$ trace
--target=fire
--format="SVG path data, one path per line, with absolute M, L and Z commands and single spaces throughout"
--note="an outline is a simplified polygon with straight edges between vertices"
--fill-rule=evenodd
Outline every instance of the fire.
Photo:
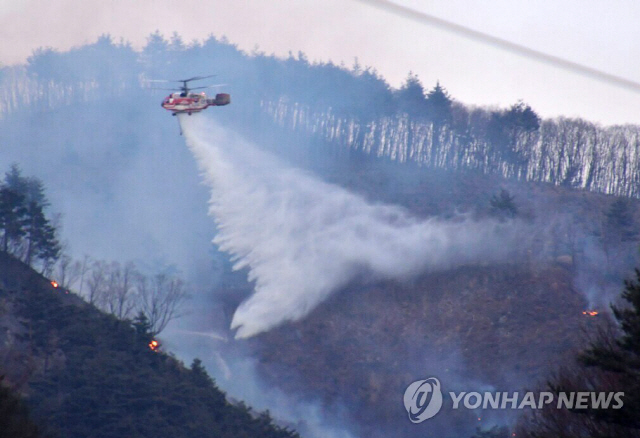
M 59 284 L 55 281 L 51 281 L 51 285 L 55 288 L 58 288 L 59 286 Z
M 592 310 L 587 310 L 582 312 L 583 314 L 584 315 L 593 317 L 598 315 L 599 313 L 598 311 Z
M 155 340 L 152 340 L 149 344 L 149 348 L 153 351 L 157 351 L 159 347 L 159 342 Z

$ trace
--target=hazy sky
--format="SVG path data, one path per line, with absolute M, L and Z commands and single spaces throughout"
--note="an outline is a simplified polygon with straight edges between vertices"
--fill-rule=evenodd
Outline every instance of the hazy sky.
M 116 38 L 122 37 L 140 47 L 151 32 L 158 30 L 168 36 L 175 31 L 182 35 L 186 41 L 224 35 L 244 49 L 251 51 L 257 44 L 264 52 L 281 55 L 302 50 L 313 60 L 331 60 L 351 65 L 356 56 L 363 65 L 373 66 L 395 86 L 399 85 L 410 70 L 418 74 L 428 88 L 440 80 L 456 99 L 469 104 L 506 106 L 522 98 L 544 116 L 579 116 L 604 123 L 640 123 L 640 94 L 605 84 L 507 53 L 441 30 L 396 17 L 355 0 L 72 0 L 0 0 L 0 62 L 6 65 L 24 62 L 35 47 L 46 46 L 62 49 L 94 41 L 101 33 L 109 33 Z M 401 4 L 554 55 L 640 82 L 640 2 L 633 0 L 598 1 L 580 0 L 518 2 L 503 0 L 397 0 Z

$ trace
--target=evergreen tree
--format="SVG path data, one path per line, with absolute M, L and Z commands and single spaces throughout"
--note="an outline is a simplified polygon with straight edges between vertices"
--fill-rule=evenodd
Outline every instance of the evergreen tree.
M 492 112 L 487 128 L 487 132 L 488 140 L 493 143 L 495 148 L 505 153 L 507 157 L 514 159 L 520 158 L 513 155 L 518 139 L 521 135 L 537 131 L 540 127 L 540 119 L 530 106 L 521 101 L 515 104 L 505 111 Z
M 4 186 L 12 190 L 17 193 L 24 195 L 28 192 L 28 183 L 27 179 L 22 176 L 22 172 L 19 166 L 14 162 L 10 167 L 9 171 L 6 172 L 4 182 Z
M 145 65 L 146 69 L 152 77 L 170 74 L 179 74 L 172 67 L 172 57 L 170 56 L 169 43 L 157 30 L 147 38 L 147 43 L 143 49 L 140 58 L 141 62 Z
M 414 117 L 423 118 L 427 117 L 429 108 L 428 107 L 423 86 L 418 77 L 418 76 L 410 72 L 402 87 L 395 93 L 398 101 L 398 109 Z
M 24 223 L 25 223 L 26 210 L 24 204 L 25 199 L 23 195 L 3 185 L 0 189 L 0 230 L 2 233 L 1 239 L 2 251 L 8 252 L 11 241 L 17 241 L 25 235 Z
M 595 393 L 601 392 L 610 393 L 623 392 L 621 408 L 591 409 L 557 409 L 553 406 L 534 411 L 520 419 L 517 436 L 529 438 L 584 437 L 599 437 L 634 438 L 640 436 L 640 272 L 636 269 L 635 280 L 626 280 L 622 298 L 626 303 L 622 306 L 612 305 L 612 311 L 619 326 L 600 329 L 588 348 L 580 354 L 575 367 L 562 369 L 548 382 L 545 390 L 553 393 L 585 391 Z
M 638 430 L 640 435 L 640 291 L 640 270 L 635 269 L 636 280 L 625 280 L 625 288 L 622 294 L 622 299 L 628 304 L 623 307 L 612 305 L 612 311 L 619 325 L 620 333 L 613 341 L 602 337 L 578 357 L 580 362 L 587 367 L 591 367 L 606 372 L 613 373 L 621 379 L 625 394 L 624 399 L 624 408 L 617 410 L 597 410 L 592 413 L 596 418 L 607 423 L 612 423 Z
M 490 201 L 491 214 L 502 219 L 509 218 L 513 218 L 517 216 L 518 212 L 518 208 L 514 201 L 515 198 L 506 190 L 502 189 L 499 195 L 493 195 Z
M 426 105 L 429 117 L 435 125 L 439 126 L 451 124 L 452 118 L 452 100 L 446 90 L 437 82 L 436 86 L 426 95 Z
M 511 130 L 530 132 L 538 130 L 540 126 L 540 118 L 530 106 L 521 101 L 511 106 L 509 110 L 503 115 L 503 123 Z
M 148 318 L 144 312 L 140 311 L 133 320 L 132 325 L 135 329 L 137 335 L 146 339 L 148 338 L 150 339 L 153 335 L 151 331 L 151 325 Z
M 29 204 L 26 210 L 25 221 L 25 235 L 26 245 L 25 262 L 30 266 L 35 258 L 42 260 L 45 264 L 54 261 L 58 258 L 60 251 L 60 246 L 56 237 L 56 231 L 44 214 L 42 205 L 32 201 Z
M 5 175 L 4 186 L 11 190 L 24 196 L 25 204 L 35 203 L 44 209 L 49 206 L 49 202 L 45 195 L 44 184 L 40 179 L 33 177 L 24 177 L 20 168 L 16 163 L 11 165 L 10 169 Z
M 194 377 L 198 380 L 205 381 L 211 384 L 214 383 L 206 371 L 205 367 L 202 365 L 202 361 L 198 358 L 194 358 L 194 359 L 190 367 Z
M 56 229 L 45 215 L 44 210 L 49 204 L 45 194 L 43 183 L 39 179 L 24 177 L 18 165 L 14 163 L 5 175 L 4 183 L 0 189 L 0 227 L 3 231 L 2 242 L 3 251 L 8 252 L 11 241 L 17 244 L 22 242 L 21 254 L 27 264 L 31 265 L 35 259 L 40 260 L 45 267 L 56 261 L 60 253 L 60 246 L 56 236 Z
M 30 353 L 38 362 L 44 357 L 46 372 L 36 370 L 29 380 L 30 395 L 28 402 L 34 418 L 56 436 L 73 438 L 98 437 L 192 437 L 213 438 L 264 437 L 293 438 L 298 436 L 295 432 L 275 425 L 268 414 L 254 413 L 244 405 L 232 405 L 207 374 L 200 361 L 194 360 L 190 370 L 174 358 L 161 352 L 152 353 L 147 346 L 151 328 L 145 314 L 139 314 L 131 323 L 100 312 L 93 306 L 71 304 L 68 295 L 52 293 L 49 283 L 25 266 L 23 272 L 31 271 L 33 275 L 23 293 L 12 295 L 17 315 L 29 329 L 24 331 L 30 347 Z M 3 435 L 2 396 L 0 392 L 0 438 L 24 436 L 17 434 Z M 19 261 L 11 259 L 17 270 Z M 52 361 L 46 366 L 48 356 Z

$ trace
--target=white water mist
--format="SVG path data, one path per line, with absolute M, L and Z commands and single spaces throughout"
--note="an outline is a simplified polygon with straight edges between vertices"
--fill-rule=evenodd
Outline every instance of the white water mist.
M 274 157 L 228 132 L 214 122 L 200 115 L 189 117 L 181 116 L 180 120 L 187 144 L 196 158 L 206 181 L 211 187 L 210 213 L 217 224 L 218 232 L 213 241 L 224 251 L 232 255 L 235 269 L 249 268 L 249 280 L 255 281 L 255 293 L 242 303 L 235 312 L 231 327 L 239 338 L 249 337 L 272 328 L 286 321 L 295 321 L 305 316 L 332 293 L 362 273 L 378 278 L 402 278 L 422 272 L 444 269 L 480 260 L 495 260 L 506 256 L 510 246 L 504 233 L 510 229 L 493 221 L 479 222 L 463 219 L 447 221 L 435 219 L 419 220 L 398 206 L 371 203 L 341 187 L 323 182 L 313 175 L 285 164 Z

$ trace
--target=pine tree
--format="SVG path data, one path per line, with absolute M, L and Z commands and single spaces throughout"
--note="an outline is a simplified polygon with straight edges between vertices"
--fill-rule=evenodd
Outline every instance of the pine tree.
M 514 149 L 521 135 L 537 131 L 540 127 L 540 118 L 530 106 L 521 101 L 515 104 L 505 111 L 501 111 L 493 112 L 487 127 L 487 136 L 489 141 L 494 144 L 495 148 L 505 153 L 512 159 L 519 159 L 518 154 L 514 154 Z
M 427 94 L 426 99 L 427 108 L 429 117 L 435 125 L 439 126 L 451 124 L 452 118 L 452 100 L 446 90 L 437 82 L 436 86 Z
M 558 409 L 554 406 L 550 406 L 521 417 L 516 432 L 518 437 L 531 438 L 581 437 L 599 437 L 634 438 L 640 435 L 640 270 L 636 270 L 635 280 L 626 280 L 622 298 L 627 303 L 622 306 L 611 305 L 618 326 L 601 327 L 588 348 L 578 355 L 576 364 L 559 370 L 548 382 L 545 390 L 553 393 L 585 391 L 589 392 L 622 393 L 622 408 L 592 409 Z
M 495 216 L 501 219 L 509 218 L 513 218 L 517 216 L 518 212 L 517 206 L 514 201 L 514 196 L 510 195 L 508 191 L 504 189 L 502 189 L 499 195 L 494 195 L 490 201 L 491 213 Z
M 579 360 L 583 365 L 616 375 L 622 382 L 625 394 L 624 399 L 624 408 L 617 410 L 604 410 L 594 411 L 594 417 L 606 423 L 611 423 L 640 430 L 640 288 L 640 270 L 635 269 L 636 280 L 625 280 L 625 288 L 622 294 L 622 299 L 628 304 L 623 307 L 612 305 L 613 314 L 619 324 L 620 333 L 614 340 L 601 338 L 579 356 Z
M 25 221 L 25 231 L 26 247 L 25 262 L 30 266 L 36 257 L 46 263 L 58 258 L 60 251 L 60 246 L 56 238 L 56 231 L 44 214 L 42 205 L 32 201 L 29 204 L 26 210 Z
M 140 311 L 133 320 L 132 324 L 135 329 L 137 335 L 146 338 L 152 338 L 151 325 L 148 318 L 144 312 Z
M 2 238 L 1 242 L 3 251 L 8 253 L 10 243 L 23 237 L 25 233 L 24 225 L 26 212 L 24 205 L 24 196 L 17 192 L 5 186 L 0 188 L 0 231 L 2 231 Z
M 2 242 L 3 251 L 8 252 L 11 241 L 21 243 L 25 263 L 31 265 L 35 259 L 40 260 L 45 268 L 57 260 L 60 253 L 60 246 L 56 236 L 56 229 L 45 215 L 44 210 L 49 204 L 45 194 L 43 182 L 38 179 L 31 177 L 24 177 L 18 165 L 14 163 L 5 175 L 4 183 L 0 191 L 0 227 L 3 231 Z
M 205 367 L 202 365 L 202 361 L 198 358 L 194 358 L 194 359 L 191 365 L 191 370 L 195 378 L 200 382 L 206 382 L 208 386 L 209 384 L 213 385 L 214 381 L 211 378 L 206 371 Z
M 538 130 L 540 126 L 540 118 L 531 107 L 531 106 L 519 100 L 517 103 L 512 105 L 508 111 L 503 115 L 503 122 L 512 130 L 517 130 L 529 132 Z
M 417 75 L 410 72 L 401 88 L 397 91 L 396 95 L 398 100 L 398 109 L 414 117 L 423 118 L 427 116 L 428 112 L 427 100 L 426 100 L 424 88 Z
M 27 179 L 22 176 L 22 172 L 19 166 L 14 162 L 10 167 L 9 171 L 5 175 L 4 186 L 12 190 L 17 193 L 24 195 L 27 191 Z
M 20 168 L 17 164 L 14 163 L 5 175 L 4 186 L 23 196 L 24 196 L 26 206 L 27 205 L 33 202 L 42 207 L 43 209 L 49 206 L 49 202 L 46 197 L 43 183 L 40 179 L 33 177 L 24 177 Z

